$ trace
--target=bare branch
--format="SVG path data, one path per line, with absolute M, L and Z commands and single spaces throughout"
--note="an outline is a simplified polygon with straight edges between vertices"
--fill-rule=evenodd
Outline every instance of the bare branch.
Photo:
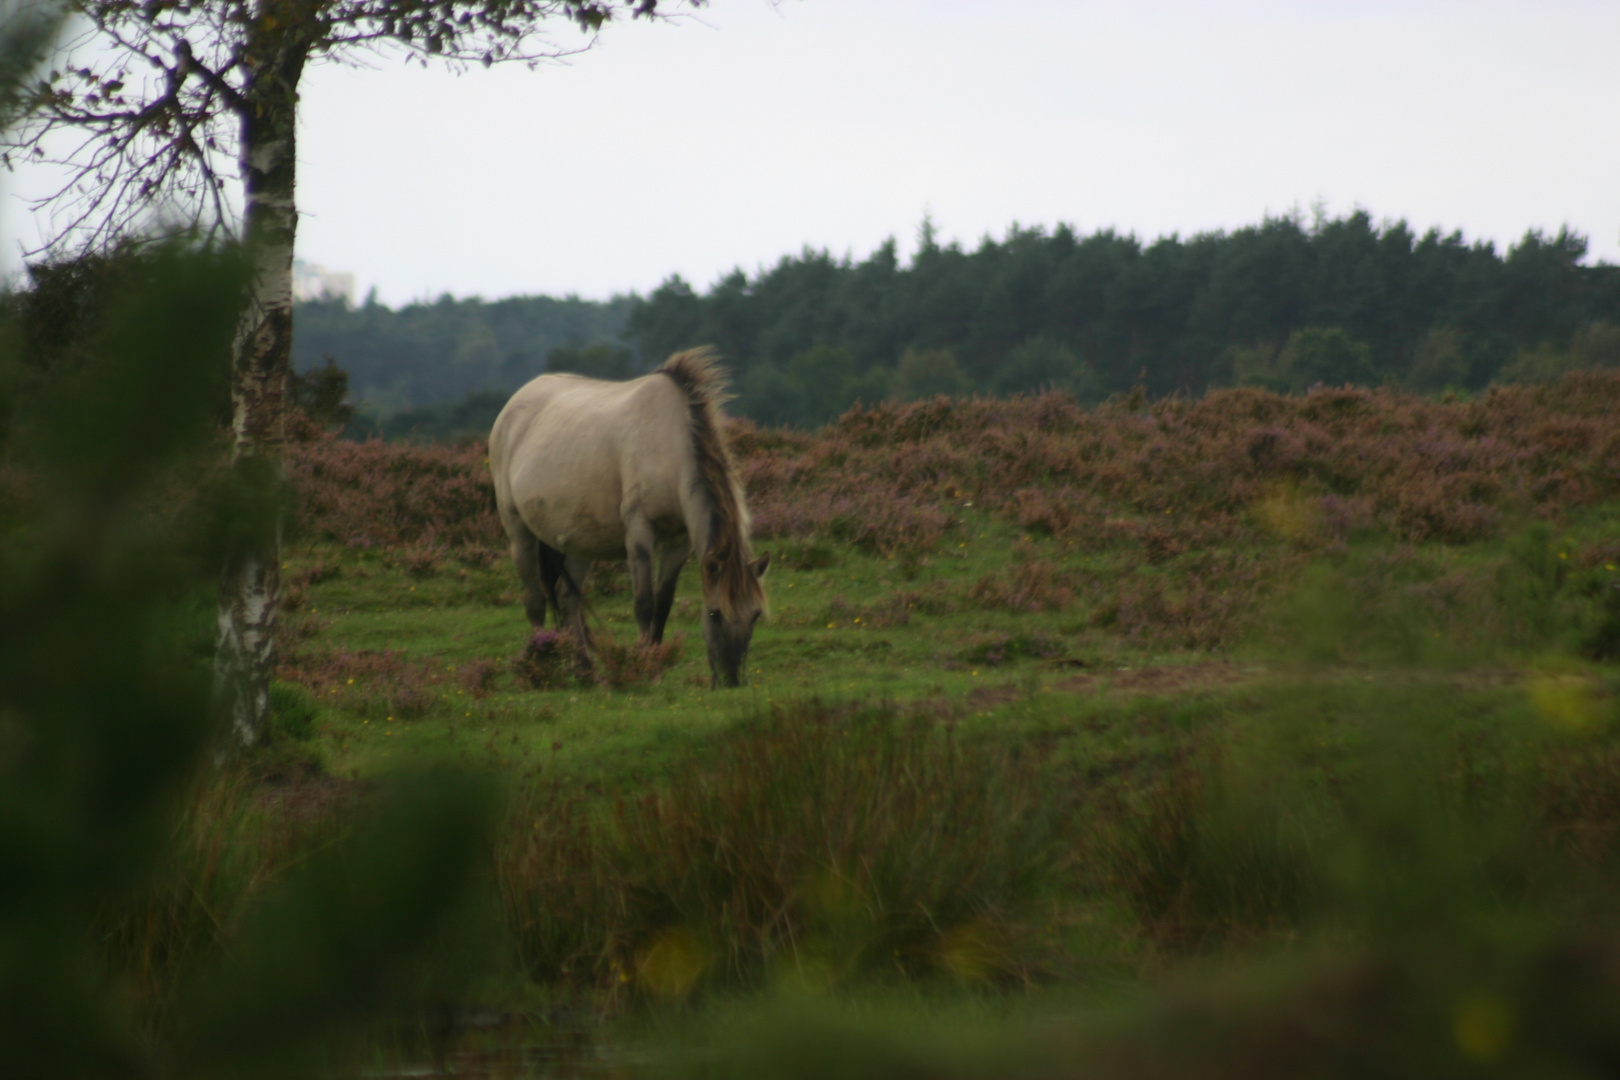
M 90 25 L 59 53 L 62 66 L 19 92 L 24 118 L 0 137 L 0 162 L 13 169 L 33 163 L 70 170 L 74 179 L 35 204 L 36 212 L 62 211 L 66 226 L 53 221 L 45 245 L 102 246 L 142 227 L 160 196 L 185 220 L 211 235 L 234 233 L 240 224 L 228 190 L 240 174 L 240 127 L 253 108 L 256 72 L 279 56 L 318 57 L 344 62 L 359 52 L 400 50 L 416 62 L 443 61 L 455 68 L 561 60 L 590 51 L 601 28 L 614 18 L 668 17 L 655 0 L 316 0 L 265 7 L 236 0 L 175 4 L 128 0 L 75 0 Z M 583 34 L 578 41 L 561 42 L 549 30 L 561 27 Z

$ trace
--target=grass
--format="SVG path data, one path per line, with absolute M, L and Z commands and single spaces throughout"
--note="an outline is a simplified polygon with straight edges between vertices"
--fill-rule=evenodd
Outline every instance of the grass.
M 1353 1062 L 1358 1037 L 1387 1063 L 1409 1050 L 1432 1076 L 1510 1060 L 1581 1074 L 1607 1010 L 1612 882 L 1620 863 L 1619 502 L 1605 496 L 1603 418 L 1539 425 L 1522 395 L 1451 407 L 1358 394 L 1300 402 L 1244 397 L 1155 409 L 1157 425 L 1211 431 L 1251 407 L 1263 431 L 1209 436 L 1259 471 L 1206 493 L 1180 472 L 1155 478 L 1152 424 L 1139 414 L 1056 418 L 1117 455 L 1091 484 L 1018 472 L 1058 449 L 997 428 L 1000 405 L 908 407 L 888 418 L 854 414 L 820 437 L 744 431 L 744 457 L 766 482 L 766 524 L 792 509 L 780 486 L 795 474 L 811 491 L 803 534 L 769 536 L 771 616 L 757 630 L 743 689 L 711 692 L 689 569 L 669 629 L 684 640 L 655 663 L 639 658 L 624 571 L 592 570 L 593 620 L 612 648 L 593 679 L 518 670 L 530 634 L 511 569 L 476 522 L 436 540 L 432 506 L 471 504 L 467 484 L 427 447 L 408 450 L 455 480 L 451 496 L 400 503 L 423 514 L 408 536 L 348 515 L 366 543 L 307 520 L 283 567 L 290 594 L 276 694 L 281 784 L 365 799 L 369 786 L 421 760 L 467 762 L 504 780 L 507 816 L 495 845 L 499 970 L 474 997 L 499 1015 L 743 1017 L 750 1036 L 714 1036 L 708 1061 L 720 1073 L 805 1037 L 772 1010 L 810 995 L 831 1037 L 856 1039 L 901 1072 L 995 1075 L 970 1054 L 946 1068 L 918 1033 L 966 1011 L 987 1060 L 1037 1075 L 1078 1054 L 1092 1075 L 1184 1074 L 1192 1062 L 1233 1060 L 1232 1075 L 1282 1075 L 1309 1061 Z M 1369 447 L 1384 424 L 1416 446 L 1419 420 L 1459 438 L 1516 438 L 1578 499 L 1558 505 L 1532 469 L 1472 509 L 1354 472 L 1343 446 Z M 242 870 L 205 895 L 221 929 L 178 903 L 170 941 L 133 940 L 128 955 L 195 958 L 228 943 L 230 914 L 302 849 L 269 836 L 317 838 L 342 825 L 345 803 L 304 832 L 278 825 L 300 802 L 239 798 L 208 842 L 235 844 Z M 944 477 L 872 529 L 854 528 L 837 486 L 908 423 L 918 441 L 892 467 Z M 1599 1003 L 1559 1028 L 1559 996 L 1540 973 L 1568 960 Z M 454 1036 L 494 1061 L 533 1033 Z M 1180 1007 L 1199 1017 L 1166 1046 L 1153 1017 Z M 1295 1014 L 1307 998 L 1340 1020 L 1331 1038 Z M 1063 1017 L 1015 1051 L 1009 1039 L 1034 1014 Z M 966 482 L 976 468 L 1017 480 L 1002 496 Z M 804 1050 L 805 1075 L 844 1066 Z
M 1014 569 L 1008 550 L 1022 535 L 1002 524 L 986 520 L 969 536 L 906 577 L 894 560 L 842 550 L 836 566 L 771 571 L 772 616 L 756 633 L 744 690 L 723 694 L 711 693 L 701 645 L 690 646 L 656 686 L 610 692 L 585 686 L 542 692 L 528 690 L 506 671 L 529 637 L 510 568 L 455 565 L 426 578 L 388 566 L 377 553 L 318 545 L 290 552 L 285 570 L 292 578 L 319 566 L 324 580 L 304 586 L 304 604 L 286 619 L 283 679 L 306 681 L 320 707 L 316 728 L 329 769 L 340 775 L 367 775 L 407 742 L 417 748 L 477 753 L 493 739 L 501 760 L 527 756 L 555 768 L 597 770 L 641 760 L 678 730 L 698 735 L 786 702 L 813 696 L 827 702 L 874 700 L 968 702 L 976 692 L 988 699 L 1067 679 L 1079 671 L 1187 660 L 1172 650 L 1146 650 L 1123 645 L 1105 628 L 1092 627 L 1085 608 L 1038 613 L 977 606 L 960 585 Z M 380 672 L 358 677 L 331 663 L 342 654 L 395 655 L 427 701 L 394 711 Z M 594 597 L 596 619 L 611 634 L 633 639 L 634 623 L 627 590 Z M 684 577 L 670 629 L 700 643 L 694 612 L 695 581 Z M 499 667 L 489 692 L 481 698 L 456 682 L 456 672 L 480 662 Z M 1106 569 L 1107 556 L 1076 554 L 1074 564 Z M 1038 546 L 1061 549 L 1061 541 L 1043 541 Z
M 998 711 L 1006 701 L 1045 695 L 1067 700 L 1120 680 L 1121 669 L 1204 667 L 1211 653 L 1130 640 L 1109 600 L 1079 596 L 1058 610 L 1019 610 L 975 599 L 982 581 L 1016 573 L 1031 549 L 1060 573 L 1102 577 L 1118 570 L 1119 554 L 1066 548 L 1061 540 L 1032 540 L 1007 523 L 980 519 L 963 530 L 963 538 L 906 574 L 898 560 L 841 548 L 834 564 L 794 570 L 791 560 L 769 575 L 773 614 L 756 635 L 744 690 L 712 694 L 701 647 L 688 647 L 656 685 L 612 691 L 581 685 L 541 692 L 526 689 L 509 671 L 529 634 L 508 567 L 456 564 L 426 577 L 390 566 L 377 552 L 311 545 L 289 552 L 286 571 L 294 580 L 318 567 L 322 580 L 305 585 L 303 604 L 286 618 L 283 679 L 306 682 L 317 706 L 318 745 L 334 774 L 364 777 L 405 746 L 477 756 L 488 746 L 501 761 L 523 758 L 554 768 L 594 772 L 641 768 L 682 732 L 697 738 L 776 705 L 812 697 L 828 702 L 937 701 L 942 711 L 968 715 Z M 1503 543 L 1459 548 L 1370 545 L 1365 552 L 1319 562 L 1307 573 L 1284 552 L 1276 556 L 1275 580 L 1361 595 L 1355 615 L 1322 599 L 1314 608 L 1270 613 L 1253 601 L 1244 614 L 1252 626 L 1269 618 L 1274 633 L 1306 644 L 1317 662 L 1430 662 L 1449 648 L 1463 662 L 1513 661 L 1513 641 L 1532 653 L 1550 620 L 1576 637 L 1600 634 L 1593 597 L 1620 577 L 1599 559 L 1617 515 L 1600 507 L 1568 522 L 1556 538 L 1542 530 Z M 627 641 L 635 635 L 628 591 L 597 592 L 593 610 L 601 627 Z M 697 642 L 691 574 L 683 581 L 671 630 Z M 1266 669 L 1274 655 L 1239 643 L 1215 653 L 1230 664 Z M 1538 600 L 1521 546 L 1527 543 L 1554 566 Z M 343 656 L 395 658 L 388 672 L 344 669 Z M 495 670 L 484 693 L 469 689 L 457 677 L 473 664 Z M 1375 601 L 1389 610 L 1368 624 L 1364 608 Z M 1499 657 L 1482 652 L 1487 640 L 1507 648 Z M 1315 632 L 1332 644 L 1309 645 Z

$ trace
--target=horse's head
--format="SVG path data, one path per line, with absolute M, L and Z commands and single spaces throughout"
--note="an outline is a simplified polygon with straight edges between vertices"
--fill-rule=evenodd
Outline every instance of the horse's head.
M 738 687 L 755 625 L 765 612 L 765 595 L 761 584 L 771 557 L 767 554 L 751 562 L 739 562 L 747 577 L 746 582 L 721 584 L 721 574 L 705 575 L 702 627 L 711 668 L 711 688 Z

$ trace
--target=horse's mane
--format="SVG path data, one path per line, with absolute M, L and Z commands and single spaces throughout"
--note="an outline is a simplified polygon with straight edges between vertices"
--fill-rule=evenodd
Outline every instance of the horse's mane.
M 657 370 L 679 386 L 689 405 L 689 423 L 700 482 L 709 498 L 712 513 L 709 550 L 698 553 L 703 584 L 717 592 L 722 613 L 728 616 L 747 599 L 764 604 L 764 592 L 748 565 L 751 555 L 748 514 L 725 429 L 721 405 L 730 398 L 725 385 L 725 374 L 713 349 L 703 347 L 675 353 Z

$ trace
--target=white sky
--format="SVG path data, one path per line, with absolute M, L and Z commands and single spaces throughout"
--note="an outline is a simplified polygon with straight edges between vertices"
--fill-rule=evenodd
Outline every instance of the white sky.
M 862 258 L 891 234 L 908 255 L 923 213 L 932 212 L 941 236 L 971 245 L 1016 223 L 1114 228 L 1144 237 L 1238 227 L 1321 201 L 1333 215 L 1357 208 L 1508 245 L 1532 227 L 1553 231 L 1565 223 L 1590 237 L 1592 257 L 1620 263 L 1620 3 L 1612 0 L 820 0 L 714 0 L 695 20 L 610 26 L 595 49 L 564 64 L 452 73 L 376 58 L 366 70 L 321 65 L 305 74 L 300 159 L 300 257 L 356 276 L 390 305 L 437 296 L 645 292 L 676 271 L 701 289 L 736 265 L 752 272 L 808 245 Z

